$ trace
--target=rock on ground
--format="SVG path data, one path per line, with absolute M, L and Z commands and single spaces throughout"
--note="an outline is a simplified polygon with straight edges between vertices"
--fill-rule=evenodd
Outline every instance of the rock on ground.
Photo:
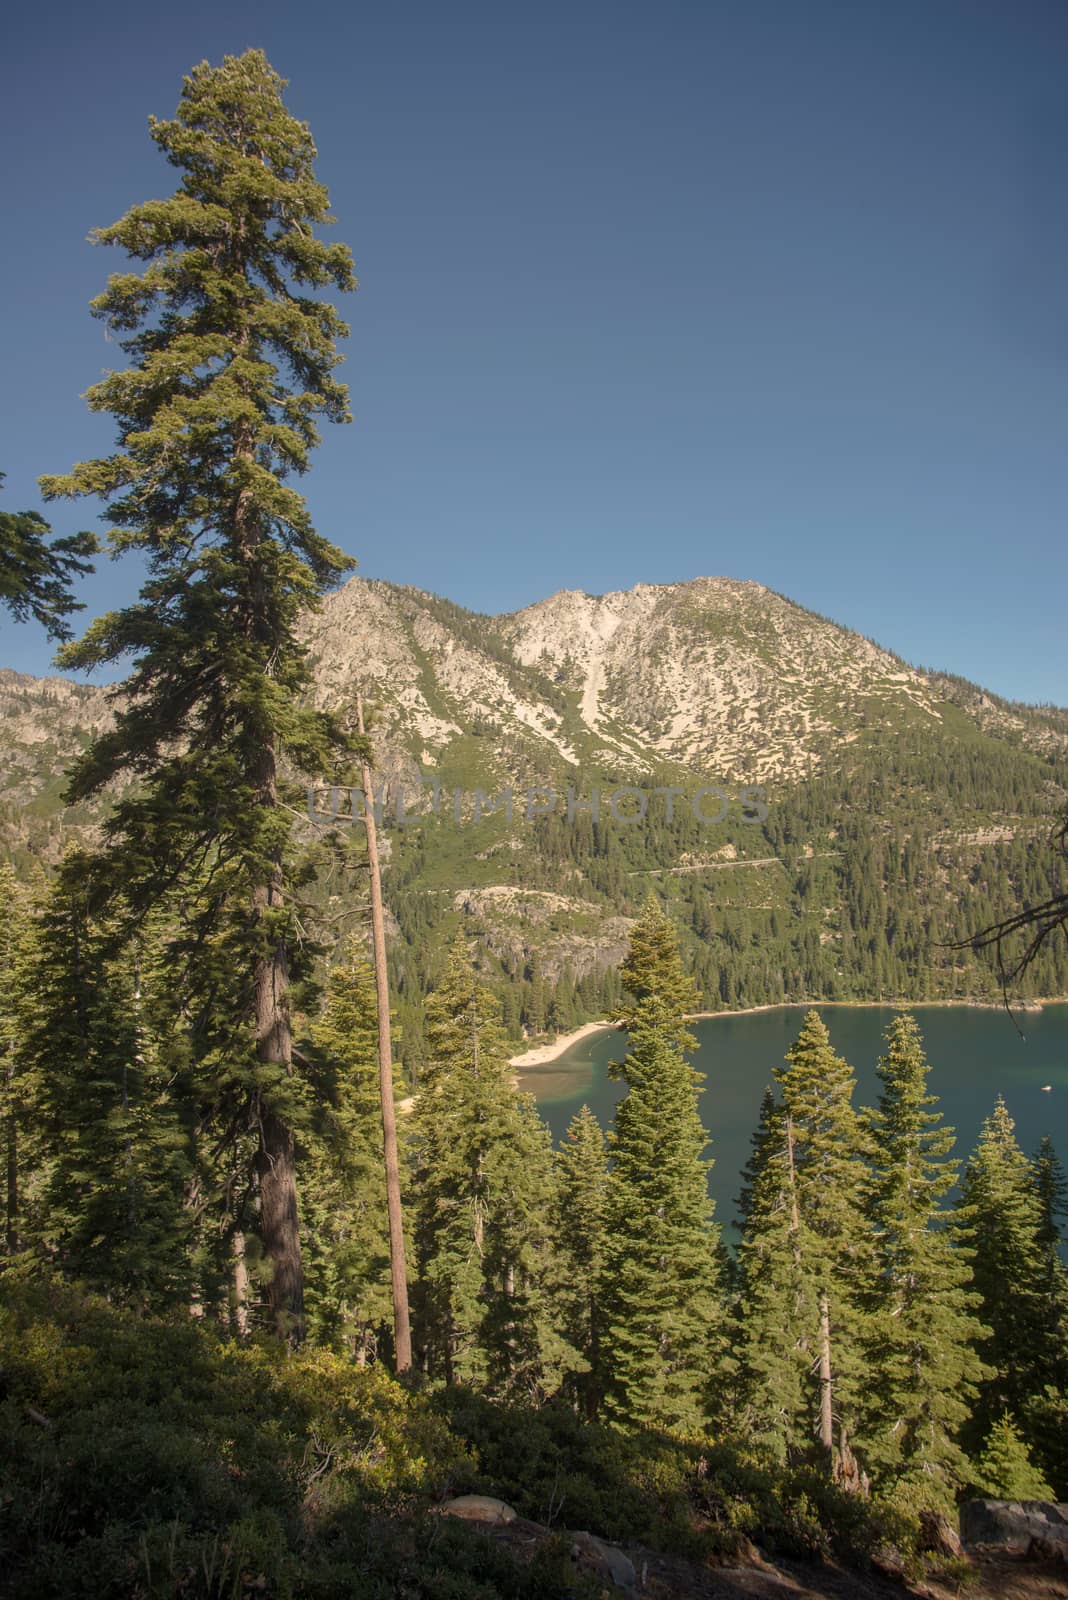
M 1068 1551 L 1068 1504 L 1036 1501 L 1012 1501 L 980 1499 L 964 1502 L 960 1509 L 961 1539 L 966 1548 L 984 1547 L 1008 1551 L 1026 1551 L 1034 1539 L 1044 1551 Z
M 573 1557 L 581 1568 L 598 1578 L 609 1581 L 618 1587 L 628 1589 L 633 1587 L 636 1581 L 636 1571 L 633 1563 L 621 1549 L 586 1532 L 576 1532 L 571 1536 Z
M 442 1514 L 476 1522 L 495 1524 L 509 1523 L 515 1520 L 517 1515 L 514 1509 L 501 1500 L 493 1497 L 474 1494 L 468 1494 L 456 1497 L 443 1503 L 439 1508 Z

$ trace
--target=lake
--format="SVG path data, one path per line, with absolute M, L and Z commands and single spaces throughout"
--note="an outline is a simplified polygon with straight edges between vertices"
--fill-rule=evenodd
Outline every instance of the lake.
M 1004 1009 L 932 1005 L 911 1007 L 921 1029 L 932 1070 L 929 1082 L 947 1121 L 957 1130 L 956 1156 L 967 1157 L 999 1092 L 1004 1096 L 1023 1149 L 1030 1155 L 1047 1132 L 1068 1167 L 1068 1003 L 1015 1014 L 1023 1039 Z M 692 1024 L 701 1045 L 694 1062 L 706 1076 L 700 1109 L 711 1140 L 709 1151 L 715 1162 L 709 1181 L 718 1220 L 727 1225 L 735 1218 L 741 1170 L 747 1159 L 764 1088 L 796 1037 L 805 1012 L 816 1008 L 827 1025 L 834 1048 L 853 1066 L 857 1076 L 856 1104 L 875 1105 L 879 1087 L 874 1066 L 883 1051 L 883 1035 L 897 1007 L 790 1006 L 759 1012 L 718 1016 Z M 621 1053 L 622 1035 L 608 1030 L 582 1039 L 551 1065 L 520 1070 L 519 1086 L 534 1096 L 558 1143 L 578 1107 L 587 1102 L 607 1129 L 625 1086 L 607 1077 L 607 1063 Z

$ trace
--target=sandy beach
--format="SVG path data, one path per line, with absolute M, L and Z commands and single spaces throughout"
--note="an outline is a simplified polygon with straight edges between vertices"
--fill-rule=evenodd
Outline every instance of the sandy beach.
M 602 1021 L 598 1021 L 585 1024 L 566 1034 L 560 1034 L 554 1042 L 535 1047 L 519 1055 L 510 1058 L 510 1065 L 516 1068 L 529 1068 L 549 1064 L 557 1059 L 576 1043 L 591 1034 L 612 1028 L 612 1024 Z
M 808 1000 L 767 1004 L 734 1010 L 707 1011 L 687 1017 L 689 1021 L 748 1015 L 785 1008 L 834 1007 L 868 1008 L 897 1006 L 906 1009 L 928 1007 L 969 1007 L 975 1009 L 1004 1010 L 1004 1002 L 961 999 L 906 1002 L 893 1000 L 844 1001 Z M 604 1021 L 588 1022 L 566 1034 L 560 1034 L 554 1042 L 537 1046 L 511 1058 L 509 1064 L 516 1069 L 532 1068 L 552 1064 L 577 1042 L 594 1033 L 612 1029 L 614 1025 Z M 1063 996 L 1022 1001 L 1011 1006 L 1012 1012 L 1038 1012 L 1046 1005 L 1064 1003 Z

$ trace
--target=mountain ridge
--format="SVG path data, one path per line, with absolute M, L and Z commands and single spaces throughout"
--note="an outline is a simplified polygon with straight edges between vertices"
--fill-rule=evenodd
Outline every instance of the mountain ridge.
M 710 577 L 593 595 L 564 589 L 513 612 L 484 616 L 422 589 L 354 576 L 303 623 L 315 704 L 341 710 L 360 693 L 371 719 L 377 777 L 386 787 L 386 890 L 395 934 L 390 962 L 409 1039 L 419 1040 L 421 998 L 435 978 L 440 951 L 458 926 L 475 939 L 513 1035 L 584 1020 L 608 1004 L 629 918 L 652 887 L 681 927 L 707 1008 L 823 998 L 993 998 L 997 985 L 991 961 L 951 951 L 951 940 L 1050 891 L 1057 867 L 1047 842 L 1050 821 L 1068 801 L 1068 709 L 1017 705 L 953 675 L 913 667 L 880 645 L 752 581 Z M 54 865 L 68 843 L 95 836 L 103 806 L 63 808 L 63 768 L 111 718 L 116 690 L 0 670 L 0 845 L 20 866 Z M 651 799 L 640 828 L 590 803 L 619 786 L 679 791 L 674 813 Z M 460 804 L 398 827 L 395 802 L 431 776 Z M 690 811 L 693 793 L 712 784 L 735 798 L 721 825 Z M 1034 994 L 1068 993 L 1068 972 L 1053 959 L 1034 975 Z M 555 815 L 530 818 L 520 796 L 535 785 L 556 791 Z M 748 786 L 763 786 L 770 814 L 755 827 L 736 800 Z M 474 808 L 477 791 L 517 794 L 514 816 Z M 295 823 L 313 843 L 317 832 L 307 819 Z

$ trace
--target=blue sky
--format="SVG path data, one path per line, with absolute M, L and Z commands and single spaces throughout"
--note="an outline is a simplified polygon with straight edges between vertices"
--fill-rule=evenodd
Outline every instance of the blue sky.
M 352 245 L 362 288 L 346 302 L 354 426 L 330 430 L 305 486 L 318 526 L 359 559 L 361 573 L 425 587 L 481 611 L 516 609 L 563 587 L 602 591 L 714 573 L 756 579 L 922 663 L 955 670 L 1012 697 L 1068 704 L 1066 492 L 1068 481 L 1068 11 L 1059 0 L 694 0 L 690 3 L 405 4 L 118 4 L 25 6 L 5 23 L 3 305 L 3 507 L 39 506 L 36 477 L 111 447 L 110 420 L 89 415 L 79 396 L 117 356 L 86 306 L 122 258 L 83 242 L 132 203 L 171 192 L 176 177 L 147 137 L 147 114 L 172 115 L 184 73 L 196 62 L 260 45 L 290 84 L 288 104 L 312 125 L 342 238 Z M 2 623 L 0 664 L 47 671 L 52 649 L 39 630 Z M 133 597 L 138 568 L 124 560 L 83 585 L 88 616 Z M 48 512 L 59 531 L 95 525 L 96 507 L 63 503 Z

